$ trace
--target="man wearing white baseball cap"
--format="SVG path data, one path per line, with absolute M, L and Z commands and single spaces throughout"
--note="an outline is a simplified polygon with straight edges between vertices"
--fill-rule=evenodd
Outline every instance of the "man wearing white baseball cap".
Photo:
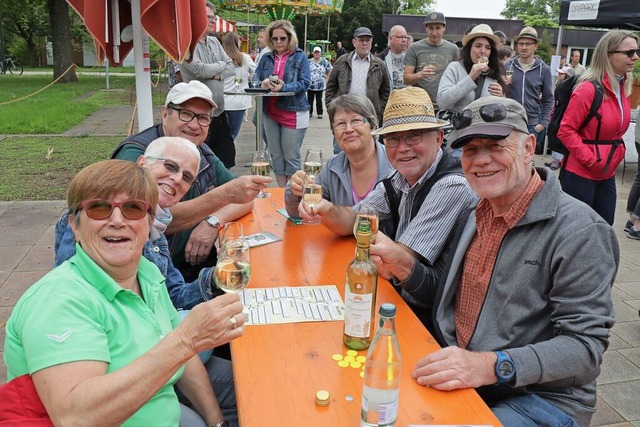
M 149 144 L 156 139 L 163 136 L 179 136 L 187 139 L 197 146 L 201 156 L 199 172 L 195 181 L 180 203 L 171 208 L 173 220 L 165 232 L 169 240 L 173 262 L 188 282 L 196 280 L 202 267 L 213 267 L 216 262 L 216 251 L 213 245 L 217 238 L 219 228 L 227 222 L 233 221 L 251 211 L 254 197 L 273 180 L 269 177 L 249 176 L 236 177 L 224 167 L 222 163 L 204 142 L 211 122 L 211 112 L 216 105 L 207 86 L 198 81 L 177 83 L 168 93 L 165 104 L 162 108 L 162 122 L 126 139 L 118 145 L 110 157 L 135 161 L 142 155 Z
M 420 359 L 412 374 L 418 384 L 442 390 L 475 388 L 504 426 L 588 426 L 596 406 L 596 382 L 615 317 L 611 295 L 620 257 L 617 238 L 611 227 L 591 208 L 562 191 L 558 178 L 546 168 L 532 168 L 531 163 L 535 147 L 535 137 L 528 132 L 527 113 L 519 103 L 511 99 L 489 96 L 473 101 L 452 121 L 459 134 L 451 146 L 462 149 L 461 161 L 464 175 L 481 200 L 469 209 L 458 227 L 451 256 L 437 288 L 430 291 L 435 297 L 432 307 L 437 339 L 443 348 Z

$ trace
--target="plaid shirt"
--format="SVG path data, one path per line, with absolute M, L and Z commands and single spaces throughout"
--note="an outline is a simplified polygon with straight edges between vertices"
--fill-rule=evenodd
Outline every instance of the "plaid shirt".
M 476 219 L 477 233 L 467 251 L 465 258 L 461 282 L 456 294 L 455 315 L 455 323 L 457 340 L 459 348 L 466 348 L 474 332 L 479 315 L 484 302 L 502 240 L 509 230 L 513 228 L 525 214 L 532 200 L 544 184 L 539 175 L 534 173 L 524 192 L 504 215 L 495 216 L 487 199 L 483 199 L 479 202 L 476 212 Z

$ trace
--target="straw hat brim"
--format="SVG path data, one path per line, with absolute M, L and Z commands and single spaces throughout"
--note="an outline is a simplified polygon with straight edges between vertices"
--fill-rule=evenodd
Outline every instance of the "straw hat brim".
M 522 38 L 526 38 L 534 40 L 539 43 L 541 39 L 537 37 L 536 38 L 533 34 L 529 34 L 525 33 L 526 34 L 523 34 L 516 36 L 513 37 L 514 41 L 518 41 Z
M 388 126 L 384 126 L 375 130 L 370 133 L 373 135 L 383 135 L 391 133 L 398 132 L 414 130 L 424 130 L 439 129 L 449 124 L 449 122 L 435 118 L 436 122 L 432 123 L 422 121 L 413 123 L 402 123 Z
M 470 33 L 463 37 L 462 42 L 462 46 L 466 46 L 467 43 L 475 38 L 480 37 L 484 37 L 492 40 L 497 47 L 500 43 L 501 43 L 500 38 L 492 33 L 491 34 L 483 32 L 478 32 L 474 33 Z

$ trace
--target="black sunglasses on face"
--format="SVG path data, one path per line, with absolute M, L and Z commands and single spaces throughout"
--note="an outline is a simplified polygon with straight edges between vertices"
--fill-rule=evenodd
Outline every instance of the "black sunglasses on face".
M 636 55 L 640 57 L 640 48 L 638 49 L 632 49 L 624 51 L 619 50 L 609 51 L 609 53 L 619 53 L 627 55 L 628 58 L 633 58 L 634 55 Z
M 271 37 L 271 41 L 274 43 L 280 42 L 283 43 L 287 41 L 288 39 L 288 37 L 284 36 L 286 37 Z
M 172 174 L 176 174 L 182 172 L 182 179 L 190 185 L 194 182 L 196 177 L 190 172 L 186 170 L 180 168 L 180 166 L 175 162 L 167 158 L 161 157 L 149 156 L 145 156 L 145 158 L 155 160 L 161 161 L 163 163 L 164 167 L 168 172 Z
M 144 200 L 132 199 L 119 202 L 114 202 L 102 199 L 89 199 L 81 202 L 81 206 L 76 210 L 76 214 L 80 209 L 84 209 L 88 217 L 95 220 L 103 220 L 109 218 L 112 214 L 114 209 L 118 207 L 125 218 L 132 220 L 138 220 L 144 218 L 149 211 L 150 203 Z
M 483 121 L 488 122 L 494 122 L 503 120 L 506 118 L 509 111 L 520 114 L 515 111 L 510 109 L 503 104 L 488 104 L 479 108 L 478 112 Z M 451 123 L 455 130 L 460 130 L 466 128 L 472 123 L 474 116 L 474 112 L 469 108 L 458 113 L 451 118 Z M 522 117 L 525 121 L 526 124 L 526 118 Z

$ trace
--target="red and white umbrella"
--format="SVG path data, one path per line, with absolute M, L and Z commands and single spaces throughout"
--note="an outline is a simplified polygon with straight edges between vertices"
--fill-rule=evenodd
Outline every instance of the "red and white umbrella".
M 140 130 L 153 126 L 153 117 L 151 99 L 149 56 L 147 33 L 173 58 L 178 62 L 182 62 L 189 57 L 200 38 L 207 29 L 206 7 L 203 0 L 66 0 L 83 20 L 95 43 L 97 55 L 100 60 L 107 58 L 112 65 L 119 66 L 131 49 L 135 46 L 134 59 L 136 74 L 136 90 L 138 102 L 138 121 Z
M 236 29 L 235 25 L 229 22 L 218 16 L 214 28 L 215 28 L 215 32 L 223 32 L 225 33 L 230 32 L 234 32 L 237 30 Z

